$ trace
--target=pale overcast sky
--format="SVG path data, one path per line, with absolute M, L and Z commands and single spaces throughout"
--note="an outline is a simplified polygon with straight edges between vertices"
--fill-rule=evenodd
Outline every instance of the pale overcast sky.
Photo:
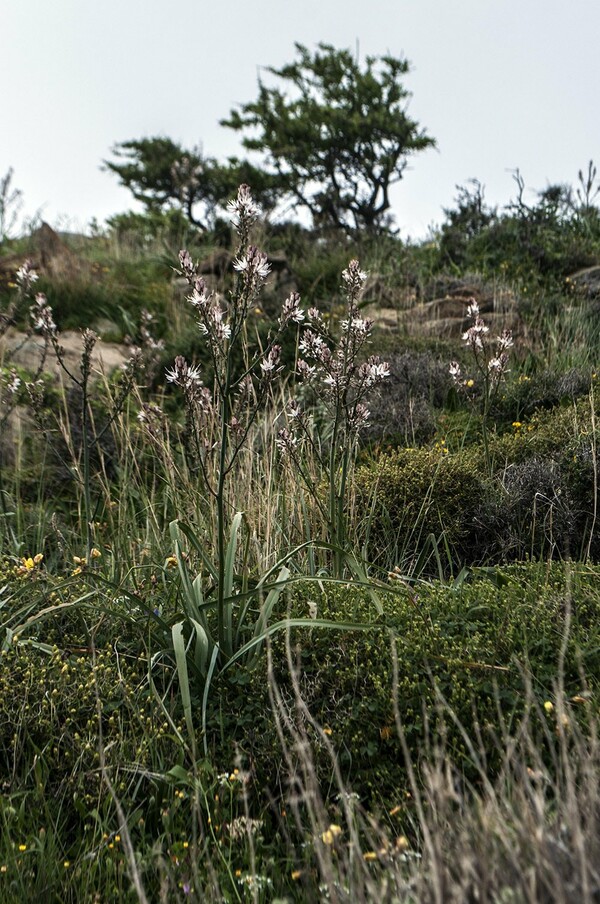
M 456 186 L 475 176 L 485 184 L 488 201 L 503 204 L 514 194 L 511 174 L 518 166 L 531 190 L 557 182 L 573 182 L 592 157 L 600 164 L 600 52 L 600 2 L 596 0 L 295 0 L 230 0 L 226 3 L 191 0 L 2 0 L 0 7 L 0 83 L 1 87 L 0 178 L 12 165 L 15 185 L 23 190 L 26 213 L 38 211 L 51 223 L 66 222 L 73 228 L 132 207 L 129 193 L 99 167 L 117 141 L 162 134 L 189 146 L 201 143 L 206 154 L 219 157 L 240 152 L 239 135 L 218 125 L 234 105 L 255 99 L 258 69 L 292 61 L 295 40 L 312 47 L 321 41 L 373 55 L 389 54 L 408 57 L 414 67 L 405 84 L 413 93 L 410 112 L 438 142 L 438 148 L 416 156 L 394 195 L 394 212 L 404 235 L 422 236 L 452 202 Z

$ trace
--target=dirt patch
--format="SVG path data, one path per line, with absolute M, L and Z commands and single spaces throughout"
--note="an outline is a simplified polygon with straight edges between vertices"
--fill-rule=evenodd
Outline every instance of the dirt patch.
M 0 339 L 0 363 L 4 366 L 14 365 L 32 372 L 37 371 L 44 349 L 44 343 L 41 337 L 19 332 L 11 328 Z M 129 358 L 130 353 L 127 346 L 98 340 L 92 353 L 92 379 L 98 379 L 111 373 L 114 369 L 122 366 Z M 60 332 L 60 345 L 64 351 L 64 359 L 67 366 L 75 375 L 79 376 L 82 345 L 81 334 L 77 331 Z M 54 350 L 49 347 L 44 366 L 44 372 L 51 374 L 58 380 L 64 375 L 57 360 Z

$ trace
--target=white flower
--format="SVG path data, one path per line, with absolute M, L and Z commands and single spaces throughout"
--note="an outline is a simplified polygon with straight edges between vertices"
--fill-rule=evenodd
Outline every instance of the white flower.
M 513 347 L 514 343 L 511 330 L 505 329 L 502 333 L 497 339 L 498 347 L 500 351 L 504 351 L 512 347 Z
M 23 291 L 28 291 L 31 285 L 37 281 L 39 277 L 36 271 L 32 267 L 30 260 L 26 260 L 20 268 L 16 272 L 16 278 L 17 282 Z
M 281 349 L 279 345 L 274 345 L 269 352 L 260 363 L 261 369 L 265 377 L 270 377 L 274 375 L 280 360 L 280 355 Z
M 480 311 L 477 301 L 473 298 L 472 298 L 467 309 L 467 315 L 474 320 L 478 318 Z
M 304 313 L 300 307 L 301 296 L 296 292 L 292 292 L 291 294 L 284 302 L 281 315 L 279 319 L 279 324 L 282 329 L 289 321 L 297 323 L 301 323 L 305 317 Z
M 367 337 L 372 327 L 373 321 L 359 317 L 354 317 L 350 320 L 345 320 L 340 323 L 344 332 L 348 332 L 358 337 Z
M 287 428 L 283 428 L 279 431 L 275 441 L 279 452 L 284 457 L 292 455 L 298 445 L 298 438 L 293 435 Z
M 309 329 L 306 329 L 299 343 L 299 349 L 301 353 L 320 361 L 324 359 L 327 346 L 323 338 Z
M 260 280 L 266 279 L 271 270 L 267 255 L 254 246 L 249 246 L 248 250 L 246 255 L 240 258 L 235 258 L 233 262 L 233 268 L 237 271 L 245 274 L 249 281 Z
M 166 371 L 166 377 L 168 381 L 187 389 L 197 387 L 202 383 L 199 366 L 189 366 L 182 356 L 176 356 L 173 368 Z
M 224 313 L 217 302 L 206 311 L 204 320 L 198 322 L 198 326 L 203 335 L 207 335 L 219 342 L 221 342 L 231 337 L 231 326 L 224 321 Z
M 249 185 L 243 184 L 239 186 L 237 197 L 235 200 L 231 200 L 227 205 L 227 210 L 231 214 L 234 225 L 238 227 L 243 226 L 248 227 L 258 216 L 259 210 L 252 197 Z
M 297 373 L 301 380 L 308 382 L 315 376 L 317 368 L 308 364 L 304 359 L 299 359 L 297 365 Z
M 349 291 L 357 290 L 362 286 L 366 279 L 368 274 L 360 269 L 359 261 L 355 259 L 350 261 L 347 269 L 342 272 L 342 277 Z
M 15 370 L 13 369 L 10 374 L 10 378 L 6 384 L 8 392 L 12 394 L 16 394 L 22 382 Z

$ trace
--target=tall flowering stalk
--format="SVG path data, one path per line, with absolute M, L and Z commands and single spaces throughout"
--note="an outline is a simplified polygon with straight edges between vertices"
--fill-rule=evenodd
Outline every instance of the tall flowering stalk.
M 486 457 L 489 466 L 488 420 L 490 409 L 509 370 L 509 351 L 514 345 L 512 332 L 506 328 L 492 343 L 488 337 L 489 329 L 481 316 L 479 307 L 475 299 L 471 299 L 467 311 L 470 324 L 462 338 L 466 345 L 471 351 L 475 369 L 474 378 L 463 375 L 459 362 L 452 361 L 449 367 L 449 372 L 457 389 L 471 401 L 480 395 L 481 401 L 482 432 Z
M 189 420 L 206 489 L 215 500 L 217 528 L 216 604 L 219 648 L 224 655 L 231 656 L 233 652 L 232 632 L 228 628 L 231 621 L 231 603 L 227 601 L 230 582 L 227 578 L 228 524 L 225 503 L 227 481 L 252 425 L 281 370 L 279 337 L 290 322 L 301 322 L 300 296 L 295 292 L 285 301 L 277 328 L 260 354 L 249 360 L 246 341 L 245 326 L 249 313 L 254 307 L 270 271 L 267 255 L 250 243 L 250 229 L 259 214 L 248 185 L 241 185 L 235 200 L 228 205 L 240 241 L 233 265 L 238 277 L 227 301 L 209 292 L 187 250 L 182 250 L 179 256 L 181 271 L 190 288 L 188 301 L 197 314 L 199 330 L 205 338 L 213 364 L 214 380 L 212 392 L 203 384 L 200 369 L 187 363 L 183 357 L 176 358 L 172 369 L 167 371 L 167 380 L 179 386 L 184 392 Z M 209 439 L 204 428 L 208 420 L 216 424 L 216 443 Z M 245 365 L 241 374 L 236 374 L 234 364 L 239 346 Z M 216 468 L 209 468 L 209 461 L 216 458 Z
M 364 360 L 364 350 L 371 336 L 372 321 L 361 316 L 358 304 L 367 274 L 361 270 L 359 260 L 352 260 L 342 275 L 347 301 L 345 318 L 341 323 L 341 334 L 336 341 L 327 328 L 320 313 L 313 308 L 307 311 L 305 328 L 299 344 L 300 358 L 297 365 L 298 380 L 312 388 L 327 410 L 332 424 L 328 458 L 324 459 L 320 450 L 313 442 L 309 419 L 296 399 L 291 400 L 288 407 L 289 427 L 279 431 L 277 442 L 281 453 L 293 462 L 297 471 L 311 490 L 328 524 L 330 541 L 334 548 L 334 568 L 337 575 L 341 576 L 347 551 L 346 512 L 347 485 L 355 457 L 360 430 L 368 421 L 369 411 L 363 402 L 369 392 L 389 376 L 389 365 L 377 356 L 371 356 Z M 302 462 L 302 444 L 310 445 L 328 475 L 329 482 L 327 506 L 323 505 L 308 478 Z
M 90 455 L 94 446 L 98 445 L 124 407 L 127 398 L 133 391 L 137 374 L 143 366 L 143 354 L 141 348 L 132 348 L 130 357 L 123 369 L 123 373 L 116 396 L 110 399 L 112 410 L 100 432 L 94 430 L 91 408 L 90 387 L 93 351 L 99 338 L 92 329 L 81 330 L 82 349 L 78 368 L 73 369 L 68 362 L 52 308 L 43 292 L 34 293 L 34 287 L 39 278 L 30 261 L 26 260 L 16 273 L 17 299 L 0 318 L 0 335 L 10 326 L 16 322 L 16 315 L 23 303 L 29 301 L 29 316 L 30 322 L 28 334 L 40 336 L 43 342 L 35 372 L 23 387 L 26 392 L 36 425 L 42 434 L 47 433 L 47 424 L 44 412 L 44 384 L 42 379 L 49 353 L 53 351 L 59 366 L 80 394 L 81 406 L 79 417 L 81 432 L 81 461 L 74 459 L 73 466 L 81 486 L 88 556 L 94 545 L 94 528 Z M 0 430 L 23 394 L 20 390 L 21 380 L 13 368 L 7 383 L 9 398 L 8 410 L 0 418 Z M 2 472 L 0 463 L 0 505 L 4 506 L 4 493 L 2 487 Z M 144 342 L 150 338 L 148 332 Z

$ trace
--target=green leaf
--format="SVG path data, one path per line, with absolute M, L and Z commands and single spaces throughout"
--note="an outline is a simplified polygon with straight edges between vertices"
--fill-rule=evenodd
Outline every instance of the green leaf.
M 184 636 L 184 622 L 179 622 L 172 627 L 172 639 L 176 662 L 177 672 L 183 709 L 191 745 L 194 749 L 194 739 L 195 735 L 193 721 L 189 678 L 187 662 L 187 651 Z

